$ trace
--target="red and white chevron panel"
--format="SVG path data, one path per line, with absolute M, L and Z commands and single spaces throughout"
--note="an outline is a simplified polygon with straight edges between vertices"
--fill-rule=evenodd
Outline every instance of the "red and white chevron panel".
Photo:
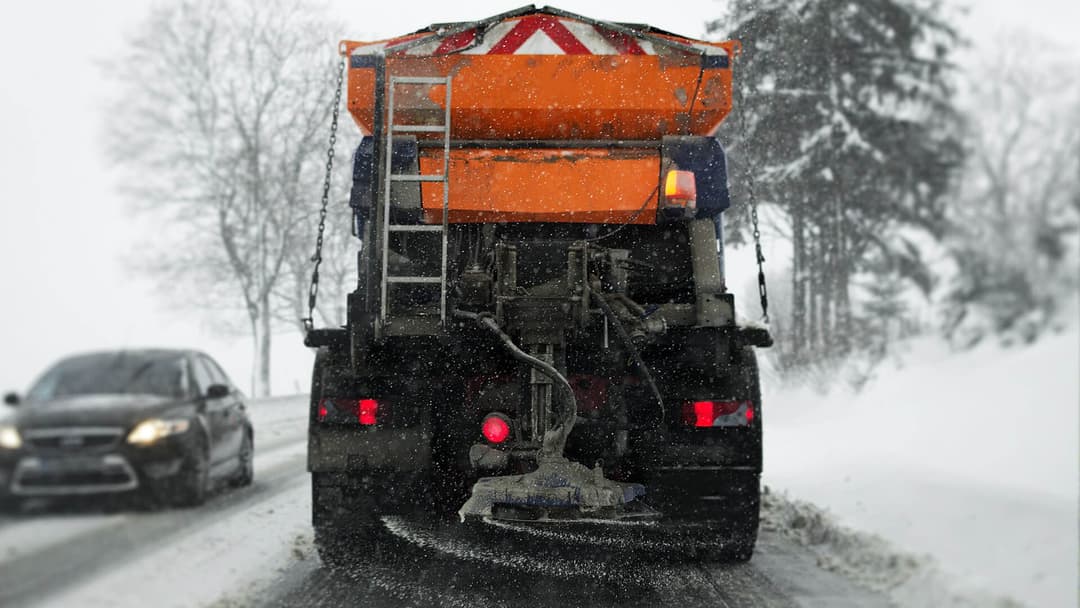
M 636 37 L 595 25 L 547 14 L 534 14 L 497 23 L 483 32 L 481 40 L 477 38 L 480 32 L 475 28 L 441 38 L 433 33 L 420 34 L 357 47 L 352 54 L 368 54 L 379 53 L 430 56 L 454 53 L 466 54 L 573 55 L 656 55 L 654 44 L 647 37 Z M 724 53 L 720 49 L 703 45 L 692 45 L 709 54 Z

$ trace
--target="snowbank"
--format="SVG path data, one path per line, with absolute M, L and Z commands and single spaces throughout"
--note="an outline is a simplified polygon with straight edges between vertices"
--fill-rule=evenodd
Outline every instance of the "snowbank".
M 1008 348 L 988 344 L 967 353 L 952 353 L 938 340 L 924 339 L 912 343 L 903 358 L 907 367 L 882 369 L 860 395 L 839 391 L 823 396 L 808 390 L 770 390 L 766 379 L 766 479 L 769 485 L 829 510 L 842 525 L 877 534 L 902 553 L 933 556 L 933 562 L 920 561 L 892 583 L 894 599 L 902 605 L 924 606 L 930 598 L 914 593 L 909 581 L 943 576 L 952 597 L 1008 596 L 1034 606 L 1074 606 L 1077 602 L 1077 506 L 1080 382 L 1080 332 L 1074 327 L 1029 346 Z M 949 605 L 939 595 L 932 605 Z
M 838 524 L 833 516 L 816 506 L 773 493 L 766 487 L 762 505 L 761 530 L 774 532 L 812 550 L 817 556 L 817 567 L 840 574 L 867 588 L 886 596 L 897 606 L 949 608 L 1013 608 L 1021 605 L 1013 599 L 995 595 L 989 591 L 958 587 L 950 575 L 944 574 L 935 558 L 905 553 L 877 535 L 856 531 Z

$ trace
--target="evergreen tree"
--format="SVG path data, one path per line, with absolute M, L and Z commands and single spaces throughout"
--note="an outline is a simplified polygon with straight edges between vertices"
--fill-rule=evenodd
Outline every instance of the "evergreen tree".
M 851 302 L 851 282 L 856 273 L 877 271 L 883 265 L 866 263 L 871 258 L 888 261 L 883 272 L 926 275 L 900 233 L 912 225 L 938 236 L 943 229 L 944 205 L 955 171 L 963 159 L 958 115 L 950 98 L 948 56 L 958 36 L 941 17 L 938 5 L 910 0 L 810 0 L 756 3 L 736 0 L 728 18 L 710 24 L 710 29 L 742 42 L 743 54 L 736 63 L 735 119 L 725 126 L 724 139 L 731 144 L 733 187 L 744 201 L 746 188 L 755 183 L 760 201 L 779 207 L 789 225 L 793 249 L 790 334 L 781 341 L 796 361 L 814 355 L 843 356 L 857 346 L 851 343 L 858 312 Z

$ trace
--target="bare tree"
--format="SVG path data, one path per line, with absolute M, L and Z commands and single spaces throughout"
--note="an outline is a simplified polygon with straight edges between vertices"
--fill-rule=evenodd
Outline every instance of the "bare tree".
M 343 326 L 346 320 L 346 293 L 356 288 L 357 272 L 357 253 L 361 244 L 353 235 L 352 223 L 354 219 L 352 211 L 347 202 L 338 198 L 331 199 L 328 209 L 320 270 L 320 282 L 314 320 L 316 326 Z M 283 323 L 292 323 L 303 332 L 302 320 L 308 316 L 308 299 L 312 266 L 312 248 L 295 251 L 286 262 L 291 279 L 284 282 L 276 295 L 281 305 L 276 312 L 277 318 Z M 337 183 L 347 183 L 345 179 Z
M 254 345 L 256 369 L 253 391 L 260 395 L 269 394 L 271 337 L 274 326 L 275 291 L 294 278 L 287 268 L 296 251 L 309 248 L 323 159 L 335 68 L 334 27 L 320 12 L 302 0 L 184 0 L 154 7 L 140 32 L 131 38 L 126 56 L 107 69 L 122 90 L 108 117 L 109 148 L 117 162 L 128 171 L 129 190 L 142 210 L 167 209 L 169 222 L 151 254 L 164 281 L 181 280 L 197 288 L 199 304 L 215 307 L 231 299 L 245 314 Z
M 1007 54 L 973 73 L 970 134 L 971 156 L 959 201 L 952 208 L 953 244 L 960 273 L 949 295 L 953 305 L 946 329 L 951 333 L 962 327 L 963 341 L 970 342 L 985 333 L 1011 330 L 1019 323 L 1028 339 L 1035 337 L 1040 318 L 1045 320 L 1064 291 L 1075 290 L 1075 268 L 1069 262 L 1069 240 L 1076 238 L 1080 213 L 1075 203 L 1080 189 L 1080 177 L 1076 170 L 1076 152 L 1080 147 L 1080 81 L 1075 76 L 1080 70 L 1077 60 L 1048 46 L 1041 38 L 1020 31 L 1007 37 L 1026 50 L 1021 54 Z M 1020 323 L 1025 318 L 1035 323 Z

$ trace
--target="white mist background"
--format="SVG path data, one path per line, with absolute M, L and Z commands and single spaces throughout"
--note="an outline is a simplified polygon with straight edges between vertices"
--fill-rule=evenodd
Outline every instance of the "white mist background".
M 0 4 L 0 340 L 0 390 L 24 390 L 38 373 L 58 358 L 73 352 L 112 347 L 167 346 L 200 348 L 219 360 L 241 388 L 250 386 L 252 344 L 246 335 L 222 335 L 211 327 L 212 311 L 193 311 L 172 306 L 153 281 L 132 272 L 130 262 L 145 231 L 169 231 L 169 226 L 151 225 L 132 217 L 131 205 L 120 193 L 119 175 L 110 167 L 103 142 L 105 106 L 113 88 L 103 77 L 100 63 L 118 56 L 128 35 L 144 18 L 150 3 L 134 0 L 89 3 L 67 0 Z M 1025 27 L 1073 51 L 1080 49 L 1074 30 L 1080 19 L 1080 1 L 1027 0 L 1021 9 L 1008 0 L 969 1 L 969 13 L 956 23 L 974 47 L 960 55 L 971 62 L 1004 53 L 1024 52 L 1000 34 L 1009 28 Z M 518 7 L 518 2 L 477 1 L 465 4 L 415 0 L 404 10 L 396 4 L 337 0 L 328 3 L 332 13 L 347 25 L 349 39 L 379 39 L 410 32 L 432 23 L 478 19 Z M 722 15 L 726 3 L 710 0 L 678 2 L 561 0 L 557 7 L 603 19 L 645 23 L 690 36 L 702 36 L 705 21 Z M 312 356 L 292 329 L 275 336 L 272 374 L 274 394 L 307 391 Z M 749 251 L 733 251 L 728 258 L 729 286 L 742 290 L 754 272 Z M 784 267 L 787 248 L 771 242 L 766 251 L 772 269 Z M 740 294 L 747 317 L 759 314 L 751 294 Z M 327 40 L 327 53 L 334 53 L 335 41 Z M 311 204 L 316 205 L 319 193 L 311 192 Z

